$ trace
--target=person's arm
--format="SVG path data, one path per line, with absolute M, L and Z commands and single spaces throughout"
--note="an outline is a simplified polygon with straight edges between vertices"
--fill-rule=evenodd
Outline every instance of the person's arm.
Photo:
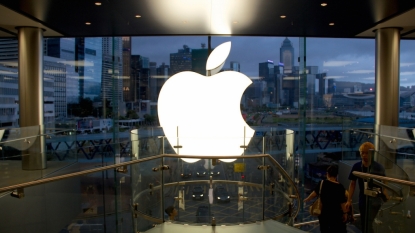
M 347 204 L 347 202 L 343 202 L 345 203 L 341 203 L 341 208 L 343 212 L 343 216 L 342 218 L 343 222 L 346 222 L 347 221 L 348 209 L 346 206 Z
M 317 196 L 316 192 L 314 190 L 308 197 L 304 199 L 304 202 L 307 202 L 311 200 Z
M 386 199 L 386 201 L 390 199 L 389 194 L 386 188 L 382 188 L 382 192 L 384 195 Z M 383 170 L 382 175 L 385 176 L 386 176 L 385 171 L 385 170 L 382 166 L 382 172 Z M 385 184 L 387 184 L 387 181 L 381 181 Z
M 346 210 L 350 209 L 349 208 L 352 204 L 352 197 L 354 193 L 356 185 L 356 180 L 351 180 L 350 185 L 349 183 L 349 188 L 348 192 L 349 192 L 346 204 L 345 205 Z

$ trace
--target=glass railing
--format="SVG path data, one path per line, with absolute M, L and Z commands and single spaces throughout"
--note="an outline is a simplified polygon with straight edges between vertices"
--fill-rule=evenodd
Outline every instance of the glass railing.
M 349 182 L 348 177 L 352 166 L 362 160 L 359 151 L 359 147 L 362 143 L 369 142 L 374 144 L 375 149 L 372 156 L 373 164 L 380 164 L 384 169 L 383 174 L 387 177 L 407 181 L 415 181 L 415 176 L 414 147 L 415 143 L 412 129 L 399 127 L 382 126 L 377 129 L 364 128 L 356 129 L 350 129 L 345 133 L 351 136 L 348 141 L 350 144 L 354 144 L 353 149 L 343 151 L 343 159 L 340 164 L 340 169 L 339 180 L 347 189 Z M 400 218 L 404 212 L 413 208 L 414 204 L 411 196 L 409 186 L 394 184 L 396 183 L 384 183 L 374 180 L 374 182 L 369 182 L 369 187 L 373 187 L 382 188 L 390 199 L 368 197 L 366 202 L 370 208 L 359 206 L 359 197 L 360 187 L 356 184 L 356 190 L 353 197 L 354 209 L 355 214 L 359 216 L 354 224 L 358 228 L 364 232 L 412 232 L 408 229 L 414 229 L 406 219 L 406 213 L 404 218 Z M 380 174 L 378 167 L 374 165 L 369 167 L 374 174 Z M 375 192 L 365 191 L 369 194 L 373 194 Z M 360 216 L 362 210 L 365 216 Z M 364 195 L 365 198 L 371 195 Z
M 49 176 L 41 174 L 44 170 L 32 171 L 39 175 L 32 179 L 27 178 L 9 183 L 1 183 L 0 187 L 2 210 L 4 219 L 10 219 L 10 213 L 22 214 L 28 205 L 35 210 L 25 214 L 24 222 L 18 218 L 0 223 L 0 228 L 9 231 L 35 226 L 36 232 L 76 232 L 138 232 L 145 231 L 164 221 L 171 221 L 175 224 L 194 225 L 230 225 L 247 224 L 267 220 L 276 221 L 285 224 L 292 225 L 299 211 L 300 198 L 296 185 L 284 168 L 293 166 L 292 153 L 287 153 L 287 134 L 267 136 L 254 136 L 249 144 L 241 145 L 244 152 L 244 156 L 189 156 L 173 154 L 175 147 L 171 146 L 163 135 L 159 135 L 160 128 L 151 131 L 142 129 L 136 135 L 128 133 L 132 140 L 115 143 L 96 138 L 101 134 L 88 134 L 89 138 L 83 139 L 78 135 L 74 141 L 75 147 L 66 150 L 60 150 L 57 144 L 70 144 L 71 133 L 60 135 L 52 134 L 45 141 L 55 139 L 53 149 L 60 155 L 69 154 L 61 161 L 56 153 L 46 161 L 48 166 L 52 162 L 77 161 Z M 170 206 L 176 209 L 177 214 L 171 220 L 165 210 Z M 199 159 L 191 164 L 185 161 L 180 158 Z M 11 141 L 2 141 L 5 148 Z M 16 172 L 27 172 L 19 167 Z M 274 155 L 268 155 L 266 151 L 272 151 Z M 6 158 L 1 162 L 14 161 Z M 223 160 L 232 158 L 233 162 Z M 279 161 L 286 163 L 281 165 Z
M 136 208 L 136 215 L 141 216 L 147 221 L 145 225 L 137 223 L 137 231 L 142 231 L 153 223 L 169 220 L 164 210 L 170 206 L 177 210 L 177 216 L 173 217 L 176 223 L 196 225 L 211 225 L 213 220 L 215 224 L 226 225 L 232 225 L 273 219 L 291 225 L 299 210 L 299 198 L 297 188 L 288 175 L 274 159 L 268 155 L 251 155 L 237 157 L 233 156 L 236 160 L 232 162 L 222 162 L 219 156 L 202 159 L 193 163 L 188 163 L 179 158 L 179 156 L 165 155 L 162 161 L 158 160 L 147 161 L 147 165 L 136 164 L 133 170 L 132 179 L 144 179 L 148 182 L 141 182 L 133 191 L 133 204 Z M 192 157 L 184 156 L 187 160 Z
M 71 129 L 51 128 L 46 128 L 43 126 L 33 126 L 29 127 L 0 129 L 0 170 L 4 171 L 0 181 L 0 186 L 2 187 L 35 180 L 43 178 L 53 174 L 57 176 L 56 172 L 74 163 L 78 160 L 76 141 L 76 135 L 75 131 Z
M 361 172 L 354 172 L 355 175 L 367 181 L 369 186 L 365 189 L 366 206 L 362 207 L 366 209 L 366 220 L 362 224 L 362 232 L 413 232 L 414 223 L 411 217 L 411 210 L 413 209 L 415 198 L 415 182 L 370 174 Z M 379 199 L 385 191 L 386 190 L 388 200 L 384 202 Z

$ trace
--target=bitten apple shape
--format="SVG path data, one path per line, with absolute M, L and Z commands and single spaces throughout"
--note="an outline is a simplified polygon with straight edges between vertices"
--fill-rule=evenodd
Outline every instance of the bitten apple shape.
M 255 131 L 247 125 L 242 117 L 240 109 L 240 103 L 243 92 L 252 82 L 248 77 L 241 73 L 233 71 L 226 71 L 210 76 L 203 76 L 195 72 L 185 71 L 177 74 L 168 79 L 161 89 L 158 101 L 158 110 L 159 120 L 167 139 L 172 146 L 180 146 L 180 148 L 174 148 L 175 152 L 180 155 L 219 155 L 223 156 L 232 155 L 242 155 L 244 148 L 241 148 L 242 145 L 248 145 Z M 220 61 L 212 62 L 210 56 L 207 63 L 215 69 L 208 69 L 208 73 L 214 71 L 220 70 L 219 66 L 222 66 L 228 54 L 216 50 L 221 48 L 222 44 L 213 51 L 211 56 L 215 54 L 221 56 Z M 198 159 L 183 159 L 188 162 L 194 162 Z M 226 45 L 230 51 L 230 41 Z M 228 162 L 235 161 L 229 159 L 223 161 Z

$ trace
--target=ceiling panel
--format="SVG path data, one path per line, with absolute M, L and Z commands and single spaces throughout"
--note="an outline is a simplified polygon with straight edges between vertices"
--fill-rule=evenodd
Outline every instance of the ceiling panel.
M 66 36 L 70 37 L 83 36 L 124 36 L 157 35 L 237 35 L 282 36 L 331 37 L 373 37 L 372 29 L 378 25 L 388 23 L 392 26 L 403 26 L 407 32 L 415 27 L 415 20 L 394 21 L 395 17 L 404 14 L 405 18 L 414 19 L 415 14 L 412 10 L 415 6 L 415 1 L 411 0 L 277 0 L 124 0 L 101 0 L 101 6 L 95 6 L 95 0 L 0 0 L 0 27 L 15 32 L 14 26 L 41 26 L 47 28 L 45 36 Z M 22 17 L 32 22 L 15 20 L 6 14 L 10 9 L 14 14 L 19 13 Z M 322 2 L 328 3 L 325 7 L 321 6 Z M 334 22 L 334 27 L 328 24 Z M 284 19 L 279 16 L 286 15 Z M 89 26 L 84 23 L 91 22 Z M 142 16 L 136 19 L 136 15 Z

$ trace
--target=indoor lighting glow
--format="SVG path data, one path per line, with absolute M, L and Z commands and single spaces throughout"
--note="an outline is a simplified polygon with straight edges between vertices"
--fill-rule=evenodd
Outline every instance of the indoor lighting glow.
M 141 15 L 135 15 L 136 18 L 141 18 Z
M 285 15 L 281 15 L 280 18 L 286 18 L 286 16 Z
M 321 3 L 321 6 L 325 7 L 326 5 L 327 7 L 327 3 Z
M 242 117 L 240 109 L 240 103 L 243 92 L 252 82 L 249 78 L 240 72 L 230 71 L 221 72 L 211 76 L 203 76 L 197 73 L 188 71 L 184 71 L 177 74 L 168 79 L 161 89 L 158 101 L 158 111 L 160 124 L 168 141 L 173 146 L 181 146 L 181 148 L 173 148 L 178 155 L 197 155 L 202 156 L 217 155 L 221 156 L 236 155 L 241 155 L 244 151 L 243 145 L 248 145 L 254 134 L 254 130 L 248 126 Z M 227 42 L 218 46 L 210 55 L 207 62 L 207 69 L 212 75 L 217 68 L 222 66 L 228 55 L 230 50 L 231 42 Z M 194 162 L 199 159 L 182 159 L 187 162 Z M 234 159 L 225 159 L 221 161 L 230 162 L 236 160 Z
M 177 29 L 183 30 L 182 26 L 183 26 L 182 22 L 187 19 L 193 22 L 188 21 L 188 24 L 195 27 L 188 27 L 189 33 L 207 33 L 226 35 L 232 35 L 233 21 L 238 18 L 238 24 L 241 29 L 251 26 L 257 22 L 258 15 L 258 10 L 260 7 L 260 1 L 244 0 L 233 1 L 213 0 L 181 0 L 179 5 L 177 0 L 159 0 L 155 1 L 146 1 L 147 13 L 151 15 L 153 22 L 171 29 L 172 33 Z M 243 18 L 239 17 L 243 14 Z
M 84 23 L 87 25 L 91 25 L 91 23 L 89 22 Z
M 330 26 L 334 26 L 334 23 L 329 23 Z
M 95 5 L 100 6 L 103 4 L 100 2 L 95 2 Z

